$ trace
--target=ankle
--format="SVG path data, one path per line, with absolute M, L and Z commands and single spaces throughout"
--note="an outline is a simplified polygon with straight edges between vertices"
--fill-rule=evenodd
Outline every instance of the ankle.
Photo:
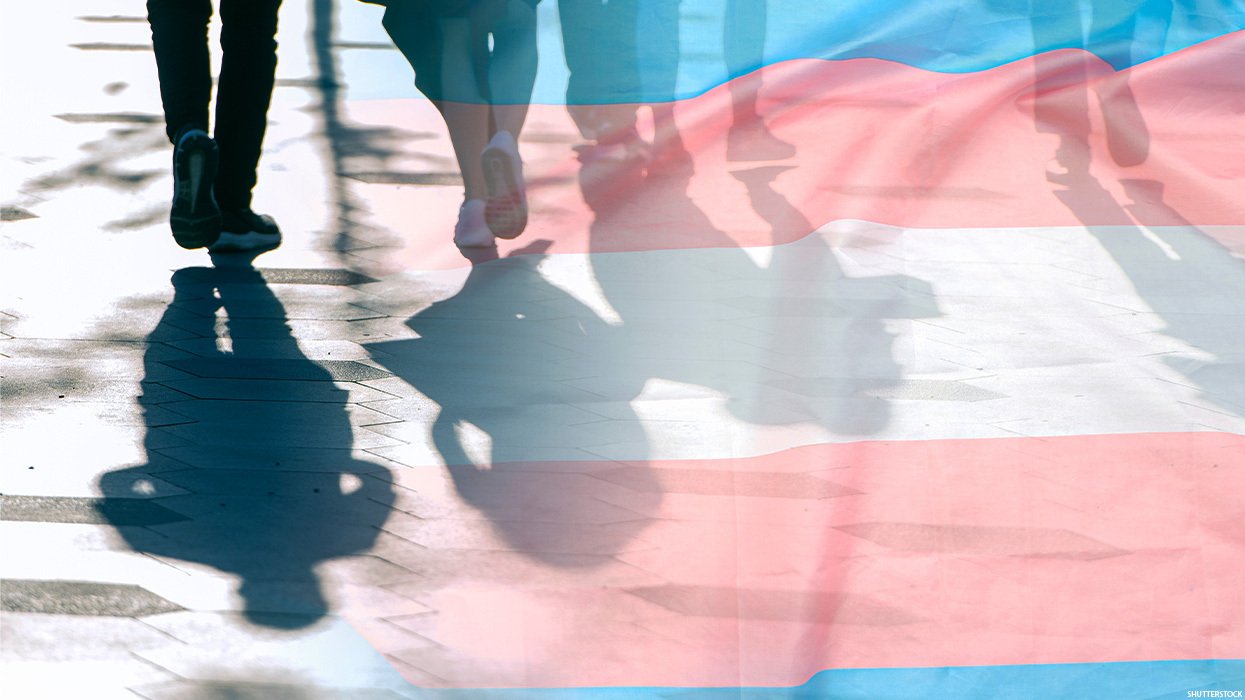
M 197 124 L 185 124 L 177 131 L 174 140 L 175 146 L 180 146 L 189 138 L 201 136 L 205 137 L 208 136 L 207 131 Z

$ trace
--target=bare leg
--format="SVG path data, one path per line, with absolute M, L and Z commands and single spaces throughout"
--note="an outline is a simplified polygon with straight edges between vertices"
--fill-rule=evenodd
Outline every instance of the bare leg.
M 474 31 L 470 17 L 451 17 L 438 20 L 442 46 L 441 99 L 435 103 L 445 119 L 464 182 L 466 199 L 477 199 L 485 197 L 485 185 L 479 157 L 492 135 L 489 100 L 482 92 L 474 59 L 477 43 L 487 40 Z
M 487 76 L 496 129 L 508 131 L 517 139 L 523 127 L 527 114 L 537 69 L 536 24 L 535 8 L 523 0 L 503 0 L 496 20 L 489 28 L 493 36 L 494 48 L 488 60 Z
M 487 192 L 485 218 L 489 228 L 497 237 L 510 239 L 518 236 L 526 227 L 528 215 L 524 177 L 517 141 L 527 115 L 537 65 L 534 6 L 524 0 L 495 0 L 480 9 L 478 34 L 482 37 L 493 36 L 493 48 L 484 56 L 486 90 L 492 109 L 494 133 L 479 158 L 484 175 Z

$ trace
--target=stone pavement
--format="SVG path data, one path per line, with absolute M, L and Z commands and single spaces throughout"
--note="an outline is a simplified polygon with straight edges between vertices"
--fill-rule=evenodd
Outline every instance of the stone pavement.
M 377 9 L 318 0 L 283 8 L 279 76 L 255 206 L 282 222 L 285 244 L 253 260 L 177 249 L 167 232 L 168 162 L 147 28 L 132 2 L 29 3 L 3 27 L 2 321 L 3 405 L 0 517 L 3 657 L 0 690 L 6 698 L 415 698 L 426 688 L 795 685 L 826 666 L 885 667 L 894 648 L 950 665 L 956 645 L 982 640 L 977 663 L 1076 661 L 1058 639 L 1099 635 L 1104 649 L 1132 633 L 1121 620 L 1167 583 L 1119 583 L 1192 543 L 1169 498 L 1197 501 L 1217 545 L 1198 552 L 1208 568 L 1239 562 L 1241 543 L 1225 524 L 1239 515 L 1245 404 L 1245 283 L 1241 227 L 1210 227 L 1170 248 L 1170 231 L 1123 227 L 913 231 L 856 221 L 808 222 L 779 195 L 780 164 L 732 170 L 738 200 L 756 210 L 746 222 L 728 221 L 704 191 L 661 208 L 600 209 L 569 245 L 553 224 L 585 211 L 573 169 L 574 128 L 558 110 L 536 110 L 524 152 L 535 177 L 533 229 L 494 259 L 472 267 L 448 241 L 460 191 L 447 140 L 426 102 L 363 99 L 381 71 L 410 80 L 377 28 Z M 1083 581 L 1088 604 L 1107 610 L 1093 632 L 1067 626 L 1040 636 L 1007 627 L 1029 616 L 1023 596 L 985 596 L 953 582 L 1024 559 L 1026 581 Z M 720 245 L 601 251 L 617 231 L 663 226 L 662 216 L 723 233 Z M 1224 651 L 1241 648 L 1226 578 L 1212 578 L 1202 600 Z M 781 246 L 732 246 L 741 233 L 793 225 L 816 233 Z M 1174 632 L 1127 658 L 1164 658 L 1201 638 Z M 1085 471 L 1120 458 L 1120 503 L 1103 497 L 1106 481 Z M 1157 485 L 1178 472 L 1189 490 L 1173 497 Z M 985 509 L 989 526 L 960 516 Z M 928 608 L 930 585 L 947 609 Z

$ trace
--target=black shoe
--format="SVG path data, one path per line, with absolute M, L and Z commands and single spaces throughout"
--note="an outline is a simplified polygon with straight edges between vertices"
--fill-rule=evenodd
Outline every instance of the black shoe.
M 173 154 L 174 196 L 170 218 L 170 224 L 175 241 L 183 248 L 195 249 L 215 244 L 221 229 L 222 216 L 214 196 L 213 190 L 219 157 L 216 143 L 205 133 L 199 132 L 179 139 Z
M 224 211 L 222 219 L 220 234 L 216 241 L 208 246 L 211 252 L 243 252 L 268 250 L 278 247 L 281 242 L 281 232 L 273 219 L 266 215 L 259 215 L 249 209 Z

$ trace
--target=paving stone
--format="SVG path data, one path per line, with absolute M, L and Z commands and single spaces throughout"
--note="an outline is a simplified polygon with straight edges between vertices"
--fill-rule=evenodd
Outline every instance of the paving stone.
M 462 185 L 462 179 L 461 174 L 454 172 L 389 172 L 351 172 L 342 174 L 346 177 L 370 184 L 409 185 Z
M 19 414 L 0 427 L 0 434 L 12 442 L 19 443 L 54 434 L 89 435 L 97 431 L 112 430 L 122 434 L 133 428 L 166 426 L 189 422 L 187 418 L 155 404 L 140 405 L 135 401 L 72 401 L 56 397 L 24 395 L 11 401 L 5 395 L 5 405 Z M 138 400 L 146 403 L 144 397 Z
M 566 658 L 588 653 L 595 657 L 609 647 L 617 650 L 614 655 L 602 654 L 605 663 L 624 662 L 618 658 L 630 649 L 661 648 L 679 658 L 688 652 L 679 643 L 650 633 L 642 627 L 645 620 L 668 616 L 670 611 L 619 591 L 581 588 L 540 590 L 521 590 L 474 587 L 443 590 L 432 595 L 429 601 L 440 613 L 395 619 L 395 623 L 437 643 L 395 652 L 393 655 L 433 675 L 447 679 L 459 687 L 489 686 L 522 668 L 543 678 L 545 683 L 553 685 L 568 680 Z M 480 644 L 478 640 L 497 637 L 514 638 L 523 652 Z M 564 617 L 573 607 L 577 622 L 568 626 Z M 667 657 L 655 655 L 654 660 Z
M 254 284 L 262 282 L 269 284 L 290 284 L 348 286 L 375 282 L 375 279 L 349 269 L 290 269 L 256 268 L 259 273 L 259 280 L 255 277 L 254 273 L 246 270 L 233 270 L 229 268 L 201 268 L 193 271 L 188 276 L 190 281 L 215 284 Z
M 425 602 L 430 592 L 453 587 L 469 587 L 479 585 L 517 588 L 528 587 L 539 589 L 569 588 L 586 585 L 610 589 L 659 585 L 667 582 L 665 578 L 604 554 L 542 554 L 539 558 L 515 551 L 448 550 L 411 547 L 409 541 L 405 552 L 386 550 L 385 556 L 411 569 L 415 574 L 407 579 L 386 584 L 386 588 L 405 597 Z
M 96 583 L 81 581 L 52 581 L 0 580 L 0 607 L 7 612 L 38 613 L 68 615 L 139 617 L 154 614 L 178 611 L 180 607 L 138 586 Z
M 147 472 L 160 470 L 169 466 L 169 460 L 157 455 L 149 460 L 140 429 L 120 430 L 113 428 L 98 431 L 77 430 L 78 441 L 49 443 L 46 435 L 35 433 L 24 434 L 21 440 L 6 436 L 3 468 L 0 468 L 0 492 L 13 495 L 62 496 L 84 497 L 100 495 L 97 485 L 100 476 L 121 465 L 148 464 Z M 155 438 L 148 445 L 181 445 L 181 440 Z
M 320 687 L 326 689 L 370 688 L 400 692 L 409 687 L 392 667 L 346 623 L 336 618 L 323 618 L 308 626 L 295 618 L 267 617 L 250 624 L 239 616 L 185 612 L 156 616 L 145 619 L 145 623 L 181 641 L 183 645 L 140 651 L 141 657 L 186 679 L 195 681 L 234 682 Z
M 101 42 L 93 42 L 95 43 L 77 44 L 71 44 L 70 47 L 85 51 L 151 51 L 152 48 L 150 44 L 145 45 L 141 44 L 128 44 Z
M 25 406 L 53 401 L 78 402 L 117 402 L 134 400 L 141 396 L 151 399 L 151 403 L 184 398 L 185 394 L 178 394 L 158 385 L 157 381 L 187 378 L 191 375 L 167 368 L 153 373 L 157 380 L 139 382 L 144 377 L 140 370 L 128 372 L 121 368 L 111 375 L 105 369 L 98 374 L 90 373 L 79 369 L 54 371 L 49 368 L 32 369 L 26 366 L 36 361 L 14 360 L 12 374 L 7 374 L 0 382 L 0 388 L 4 393 L 6 403 Z
M 51 497 L 0 495 L 0 520 L 11 521 L 112 524 L 118 526 L 146 526 L 186 520 L 183 516 L 146 499 L 132 498 L 99 499 L 89 498 Z
M 143 700 L 142 696 L 129 689 L 148 683 L 176 680 L 176 676 L 146 662 L 126 656 L 104 660 L 67 659 L 50 661 L 32 661 L 27 659 L 5 663 L 5 677 L 0 687 L 8 694 L 27 700 L 61 700 L 65 698 L 89 697 L 95 700 Z
M 323 489 L 311 483 L 282 484 L 244 481 L 233 492 L 223 488 L 224 482 L 206 484 L 208 493 L 162 499 L 160 504 L 187 517 L 181 521 L 140 528 L 121 528 L 117 530 L 133 550 L 166 560 L 200 564 L 239 578 L 249 611 L 263 604 L 258 594 L 278 584 L 300 591 L 308 614 L 323 614 L 325 610 L 316 569 L 328 560 L 347 559 L 350 563 L 335 564 L 332 571 L 352 573 L 351 583 L 382 583 L 411 576 L 410 571 L 368 554 L 380 534 L 380 527 L 391 512 L 387 506 L 387 490 L 378 479 L 363 479 L 376 485 L 343 493 L 335 479 Z M 214 474 L 209 470 L 189 470 L 183 474 Z M 269 596 L 263 600 L 283 600 Z M 191 489 L 198 484 L 186 482 Z
M 482 522 L 478 521 L 416 521 L 395 519 L 384 526 L 387 531 L 431 549 L 516 551 L 538 558 L 550 555 L 615 555 L 621 552 L 649 548 L 649 544 L 636 539 L 636 535 L 646 524 L 640 520 L 603 524 L 577 524 L 513 521 Z
M 803 378 L 796 380 L 771 380 L 774 386 L 792 392 L 817 397 L 836 396 L 848 397 L 862 395 L 894 400 L 957 401 L 986 401 L 1005 397 L 1003 394 L 978 387 L 964 382 L 951 380 L 901 380 L 870 386 L 871 382 L 844 378 Z
M 302 401 L 344 404 L 348 396 L 355 402 L 364 402 L 392 398 L 391 395 L 359 383 L 295 380 L 241 379 L 196 379 L 165 381 L 163 385 L 187 395 L 202 399 L 246 400 L 263 401 Z
M 282 425 L 287 424 L 303 426 L 334 424 L 340 422 L 340 414 L 344 414 L 351 426 L 375 425 L 399 421 L 400 418 L 355 403 L 339 406 L 308 402 L 209 400 L 189 399 L 161 404 L 160 409 L 166 414 L 177 417 L 177 421 L 169 420 L 169 424 L 195 421 L 214 424 L 233 423 L 237 425 L 254 424 Z M 385 405 L 384 400 L 376 405 Z
M 457 476 L 451 477 L 431 468 L 404 470 L 395 475 L 395 483 L 402 486 L 397 492 L 393 507 L 421 519 L 483 520 L 488 519 L 541 522 L 589 522 L 599 524 L 632 520 L 640 516 L 632 506 L 612 507 L 622 499 L 609 495 L 609 490 L 570 472 L 550 472 L 538 474 L 516 470 L 509 474 L 501 473 L 507 467 L 501 467 L 486 474 L 464 477 L 460 468 L 452 468 Z M 411 479 L 408 475 L 413 472 L 427 472 L 431 478 Z M 653 502 L 661 500 L 650 493 L 647 500 Z
M 310 361 L 331 360 L 352 360 L 356 361 L 369 359 L 370 355 L 358 344 L 349 342 L 328 340 L 315 341 L 299 340 L 293 344 L 282 338 L 261 339 L 249 338 L 242 346 L 247 358 L 277 359 Z M 200 357 L 213 357 L 221 354 L 218 338 L 198 338 L 169 342 L 168 345 Z M 239 357 L 238 337 L 231 335 L 230 339 L 234 356 Z
M 51 580 L 87 580 L 104 583 L 133 583 L 138 580 L 124 575 L 123 566 L 135 567 L 136 561 L 142 559 L 130 550 L 118 528 L 105 523 L 84 523 L 5 520 L 0 523 L 0 529 L 8 540 L 4 543 L 5 561 L 0 578 Z M 52 558 L 77 560 L 82 569 L 79 573 L 64 573 L 73 569 Z M 88 567 L 78 556 L 86 556 L 94 559 L 95 567 Z M 104 572 L 103 568 L 110 563 L 116 566 L 111 572 Z M 137 529 L 142 526 L 120 526 Z
M 94 114 L 82 113 L 70 113 L 54 115 L 59 119 L 72 123 L 101 123 L 148 124 L 163 124 L 163 117 L 158 114 L 123 112 L 116 113 L 98 113 Z
M 0 221 L 18 221 L 26 219 L 37 218 L 37 215 L 33 214 L 27 210 L 20 207 L 12 206 L 0 207 Z
M 221 582 L 219 571 L 194 571 L 191 566 L 136 554 L 127 547 L 124 538 L 103 532 L 98 533 L 92 538 L 71 532 L 61 537 L 33 537 L 30 545 L 7 546 L 2 576 L 6 578 L 38 580 L 76 580 L 142 587 L 182 607 L 216 610 L 237 607 L 230 603 L 231 587 Z M 36 544 L 47 548 L 42 551 L 34 550 Z M 61 556 L 62 560 L 50 560 L 53 554 Z M 103 541 L 98 546 L 89 539 Z M 71 526 L 55 525 L 60 529 Z M 217 576 L 213 582 L 208 575 Z
M 727 471 L 684 469 L 661 469 L 655 470 L 632 467 L 622 467 L 593 474 L 595 478 L 625 486 L 635 490 L 663 493 L 668 492 L 726 496 L 736 495 L 775 498 L 813 499 L 817 500 L 859 494 L 855 489 L 804 474 L 779 474 L 767 472 Z
M 769 518 L 748 517 L 727 524 L 707 519 L 679 520 L 656 518 L 635 536 L 649 546 L 620 551 L 616 556 L 619 560 L 671 583 L 714 586 L 730 580 L 741 587 L 792 589 L 824 587 L 825 571 L 846 572 L 853 555 L 863 556 L 882 551 L 871 543 L 863 549 L 861 541 L 833 528 L 824 521 L 829 515 L 822 513 L 822 523 L 809 523 L 809 518 L 793 517 L 787 520 L 773 513 Z M 814 560 L 803 555 L 813 546 L 823 554 Z
M 349 582 L 349 577 L 354 571 L 331 571 L 335 564 L 329 563 L 325 568 L 330 570 L 325 578 L 333 583 L 331 608 L 338 614 L 349 619 L 358 628 L 361 620 L 376 619 L 427 613 L 429 608 L 408 597 L 399 594 L 388 588 L 394 584 L 378 585 L 365 585 Z M 383 653 L 385 649 L 377 648 Z
M 205 378 L 311 380 L 329 380 L 349 382 L 378 379 L 393 376 L 389 373 L 355 361 L 327 360 L 320 361 L 271 359 L 203 357 L 199 358 L 165 361 L 163 364 L 195 376 Z
M 307 499 L 313 508 L 324 508 L 330 505 L 323 500 L 358 493 L 374 500 L 386 501 L 390 486 L 386 480 L 364 470 L 378 468 L 373 464 L 347 462 L 333 472 L 208 469 L 192 469 L 161 473 L 163 479 L 184 489 L 194 495 L 169 499 L 168 503 L 182 503 L 196 498 L 222 496 L 230 498 L 273 497 L 284 503 L 289 499 Z
M 321 403 L 316 405 L 332 408 L 333 414 L 287 419 L 280 409 L 261 416 L 256 422 L 247 424 L 239 421 L 200 421 L 192 424 L 160 428 L 170 435 L 205 448 L 217 446 L 233 451 L 254 448 L 268 453 L 282 448 L 359 449 L 379 448 L 401 444 L 400 440 L 385 437 L 374 432 L 362 429 L 351 431 L 344 412 L 331 404 Z
M 289 318 L 285 325 L 296 338 L 310 340 L 334 340 L 364 343 L 381 340 L 413 338 L 415 332 L 391 318 L 381 317 L 379 313 L 360 311 L 358 315 L 365 317 L 357 320 Z M 244 323 L 240 326 L 242 334 L 252 337 L 282 337 L 287 332 L 283 329 L 276 328 L 270 323 L 253 324 L 248 328 Z
M 389 378 L 362 382 L 363 385 L 385 392 L 387 396 L 377 401 L 391 401 L 395 399 L 401 399 L 407 401 L 413 401 L 426 407 L 439 409 L 440 404 L 429 398 L 402 378 L 395 376 Z M 362 401 L 363 404 L 369 404 L 374 402 Z
M 236 448 L 225 445 L 193 445 L 163 449 L 160 454 L 184 464 L 206 469 L 244 469 L 249 470 L 341 472 L 345 464 L 349 470 L 356 473 L 385 471 L 384 460 L 372 453 L 341 448 L 330 449 L 277 446 L 266 446 L 262 444 Z
M 941 525 L 926 523 L 873 522 L 838 526 L 842 531 L 892 549 L 907 551 L 952 552 L 1022 556 L 1034 556 L 1091 560 L 1124 555 L 1128 552 L 1082 534 L 1062 529 L 964 526 Z
M 662 521 L 689 522 L 711 522 L 723 527 L 750 527 L 763 528 L 775 525 L 815 529 L 826 527 L 827 511 L 834 513 L 838 508 L 830 510 L 825 503 L 793 503 L 791 499 L 750 496 L 723 496 L 665 492 L 659 494 L 637 491 L 622 491 L 602 496 L 603 500 L 617 507 L 626 509 L 647 520 L 650 527 L 661 527 Z
M 169 637 L 138 620 L 127 617 L 96 617 L 75 615 L 5 612 L 5 633 L 1 642 L 5 661 L 58 662 L 77 662 L 98 660 L 121 664 L 133 651 L 168 646 L 171 641 Z
M 885 625 L 905 625 L 917 620 L 911 613 L 862 597 L 849 597 L 812 591 L 792 591 L 733 589 L 669 585 L 655 588 L 633 589 L 628 591 L 634 595 L 685 615 L 719 617 L 731 619 L 742 618 L 774 619 L 795 621 L 804 620 L 827 623 Z
M 80 21 L 85 22 L 115 24 L 113 23 L 146 24 L 147 18 L 141 15 L 124 15 L 117 14 L 113 15 L 90 15 L 80 16 L 76 18 Z

